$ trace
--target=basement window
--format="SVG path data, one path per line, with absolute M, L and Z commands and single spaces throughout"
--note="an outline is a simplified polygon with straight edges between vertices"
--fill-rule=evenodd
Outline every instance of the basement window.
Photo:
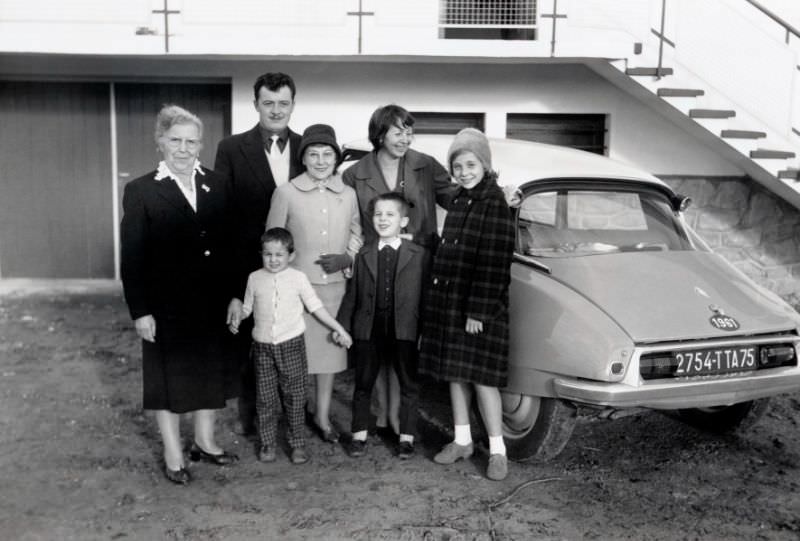
M 451 113 L 429 112 L 421 112 L 413 111 L 411 113 L 415 120 L 413 129 L 415 134 L 441 134 L 454 135 L 464 128 L 469 127 L 484 131 L 484 114 L 480 113 L 463 113 L 459 112 Z

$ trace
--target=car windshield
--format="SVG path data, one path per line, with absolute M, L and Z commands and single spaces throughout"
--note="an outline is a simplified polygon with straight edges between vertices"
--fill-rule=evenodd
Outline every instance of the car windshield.
M 679 214 L 673 211 L 666 197 L 656 192 L 613 189 L 574 189 L 570 188 L 535 192 L 527 195 L 519 208 L 517 250 L 524 255 L 552 258 L 559 258 L 634 251 L 667 251 L 695 249 Z

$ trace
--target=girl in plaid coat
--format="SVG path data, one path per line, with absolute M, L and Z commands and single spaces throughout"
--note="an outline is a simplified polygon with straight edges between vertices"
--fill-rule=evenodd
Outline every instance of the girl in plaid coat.
M 502 410 L 499 388 L 506 386 L 508 369 L 508 290 L 515 237 L 512 216 L 491 165 L 491 154 L 485 134 L 468 127 L 457 134 L 448 152 L 448 162 L 451 173 L 460 187 L 449 208 L 427 289 L 420 356 L 420 372 L 449 383 L 455 428 L 455 439 L 433 458 L 436 463 L 447 464 L 472 455 L 473 449 L 469 420 L 470 405 L 473 393 L 477 395 L 480 411 L 489 435 L 490 451 L 487 477 L 496 480 L 504 479 L 508 469 L 502 434 Z

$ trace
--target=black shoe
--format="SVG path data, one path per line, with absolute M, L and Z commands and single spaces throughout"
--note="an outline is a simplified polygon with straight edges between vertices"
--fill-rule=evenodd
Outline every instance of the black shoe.
M 187 469 L 184 466 L 177 470 L 171 470 L 168 466 L 164 465 L 164 471 L 165 475 L 168 480 L 174 483 L 182 485 L 187 485 L 192 479 L 191 475 Z
M 406 441 L 400 441 L 396 447 L 396 453 L 398 457 L 403 460 L 410 459 L 414 454 L 414 447 L 413 443 Z
M 223 451 L 221 454 L 212 454 L 205 451 L 195 443 L 193 443 L 190 450 L 189 454 L 191 461 L 203 461 L 218 465 L 220 466 L 229 465 L 239 460 L 237 455 Z
M 253 424 L 246 424 L 238 422 L 235 423 L 233 431 L 237 435 L 249 438 L 255 436 L 257 433 L 256 426 Z
M 375 434 L 381 439 L 387 442 L 391 442 L 392 443 L 397 442 L 399 436 L 398 436 L 390 426 L 386 426 L 384 427 L 376 427 Z
M 314 428 L 317 433 L 322 440 L 327 443 L 337 443 L 339 440 L 339 434 L 332 426 L 326 429 L 314 424 Z
M 351 457 L 355 458 L 360 457 L 364 455 L 366 451 L 366 442 L 361 440 L 352 439 L 345 444 L 345 450 L 347 454 Z
M 337 443 L 339 440 L 339 434 L 333 426 L 332 424 L 327 428 L 323 428 L 317 421 L 315 415 L 307 411 L 306 412 L 306 424 L 311 427 L 314 432 L 319 436 L 321 440 L 327 443 Z

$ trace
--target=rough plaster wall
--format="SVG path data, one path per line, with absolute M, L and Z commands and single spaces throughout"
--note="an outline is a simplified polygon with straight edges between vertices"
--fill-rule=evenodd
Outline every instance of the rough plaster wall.
M 692 198 L 692 205 L 686 213 L 686 220 L 714 250 L 722 255 L 753 280 L 782 297 L 796 309 L 800 311 L 800 211 L 763 189 L 748 177 L 719 177 L 703 178 L 695 177 L 663 176 L 664 180 L 675 190 Z

